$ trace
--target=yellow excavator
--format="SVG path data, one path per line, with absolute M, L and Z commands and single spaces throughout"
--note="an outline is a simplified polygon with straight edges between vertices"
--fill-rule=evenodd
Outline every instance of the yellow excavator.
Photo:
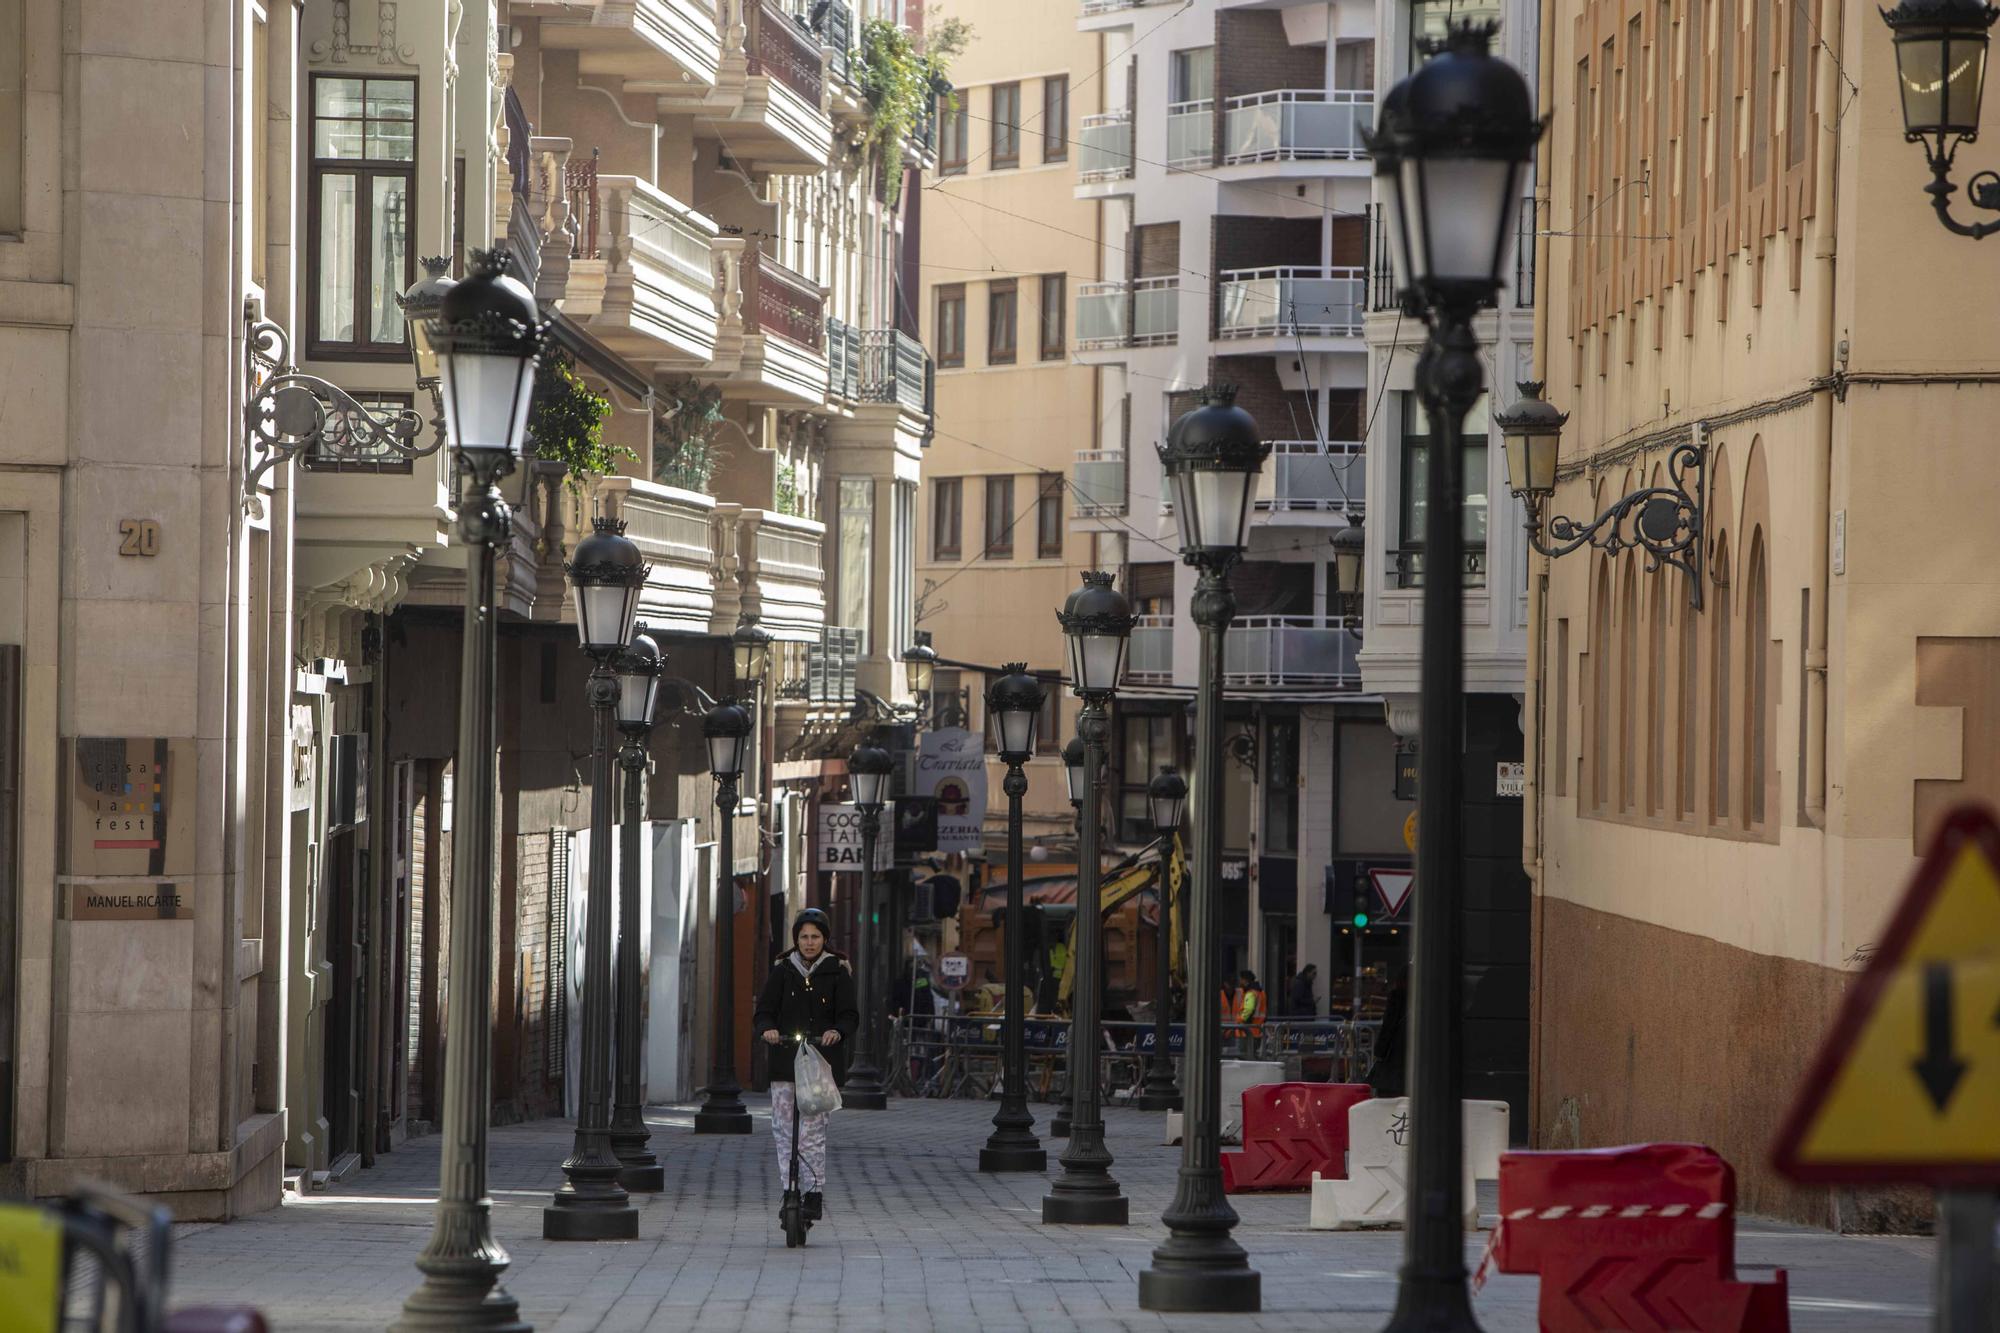
M 1159 898 L 1168 905 L 1170 930 L 1169 957 L 1173 976 L 1185 984 L 1184 951 L 1185 928 L 1183 891 L 1188 878 L 1184 850 L 1176 833 L 1168 855 L 1162 856 L 1162 844 L 1158 841 L 1102 872 L 1100 879 L 1099 912 L 1107 920 L 1149 887 L 1158 892 L 1163 878 L 1167 889 Z M 1059 975 L 1058 1005 L 1067 1010 L 1074 982 L 1074 972 L 1076 919 L 1072 919 Z M 1133 962 L 1138 961 L 1134 943 Z M 1107 955 L 1112 951 L 1107 940 Z

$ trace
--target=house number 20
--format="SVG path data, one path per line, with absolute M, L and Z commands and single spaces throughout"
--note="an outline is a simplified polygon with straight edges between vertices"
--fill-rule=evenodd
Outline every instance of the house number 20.
M 128 557 L 135 556 L 152 557 L 158 555 L 160 530 L 158 521 L 147 519 L 121 519 L 118 524 L 120 536 L 119 555 Z

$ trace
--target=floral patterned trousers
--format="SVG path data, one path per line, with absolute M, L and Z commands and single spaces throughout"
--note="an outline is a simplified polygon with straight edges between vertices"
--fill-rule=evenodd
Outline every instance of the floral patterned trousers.
M 825 1172 L 827 1145 L 827 1129 L 830 1113 L 798 1116 L 799 1143 L 798 1148 L 802 1192 L 821 1191 Z M 772 1082 L 770 1086 L 773 1136 L 777 1152 L 781 1189 L 791 1189 L 792 1141 L 796 1086 L 791 1082 Z

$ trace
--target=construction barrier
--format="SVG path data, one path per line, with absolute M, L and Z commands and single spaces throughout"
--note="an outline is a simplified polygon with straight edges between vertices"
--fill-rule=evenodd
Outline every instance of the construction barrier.
M 1504 1153 L 1499 1164 L 1499 1218 L 1480 1277 L 1490 1263 L 1503 1273 L 1540 1274 L 1539 1324 L 1544 1333 L 1593 1333 L 1610 1328 L 1636 1333 L 1694 1330 L 1698 1333 L 1785 1333 L 1789 1328 L 1786 1274 L 1780 1269 L 1769 1284 L 1736 1281 L 1734 1254 L 1734 1170 L 1711 1149 L 1694 1144 L 1653 1144 L 1588 1151 Z
M 1349 1109 L 1369 1099 L 1371 1089 L 1365 1084 L 1278 1083 L 1253 1086 L 1242 1094 L 1242 1152 L 1220 1154 L 1225 1193 L 1308 1189 L 1316 1173 L 1344 1174 L 1349 1140 Z
M 1311 1185 L 1310 1229 L 1345 1229 L 1403 1225 L 1410 1126 L 1408 1098 L 1370 1099 L 1356 1104 L 1349 1111 L 1348 1151 L 1346 1172 L 1315 1173 Z M 1504 1101 L 1466 1100 L 1462 1103 L 1464 1176 L 1462 1183 L 1466 1225 L 1477 1224 L 1475 1180 L 1497 1178 L 1500 1156 L 1509 1135 L 1509 1107 Z
M 1262 1084 L 1283 1082 L 1284 1068 L 1282 1062 L 1260 1061 L 1222 1060 L 1220 1077 L 1220 1142 L 1230 1144 L 1241 1143 L 1242 1095 L 1248 1088 Z M 1167 1111 L 1166 1116 L 1166 1136 L 1163 1143 L 1177 1146 L 1182 1140 L 1182 1111 Z

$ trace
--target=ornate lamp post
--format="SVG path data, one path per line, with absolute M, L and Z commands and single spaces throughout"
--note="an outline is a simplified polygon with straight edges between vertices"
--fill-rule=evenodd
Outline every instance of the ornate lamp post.
M 637 1236 L 637 1212 L 618 1180 L 621 1168 L 610 1142 L 612 1000 L 610 882 L 612 822 L 611 757 L 615 708 L 622 690 L 611 663 L 627 649 L 647 569 L 637 545 L 623 535 L 623 522 L 598 516 L 591 535 L 578 544 L 569 565 L 582 647 L 595 663 L 586 688 L 593 715 L 591 834 L 585 917 L 585 967 L 581 1027 L 583 1045 L 573 1149 L 562 1165 L 566 1180 L 544 1211 L 544 1237 L 551 1240 L 631 1239 Z
M 1074 957 L 1076 984 L 1072 989 L 1071 1134 L 1061 1160 L 1062 1172 L 1043 1201 L 1043 1222 L 1125 1225 L 1130 1206 L 1109 1170 L 1114 1159 L 1105 1144 L 1099 1089 L 1102 977 L 1098 774 L 1103 770 L 1109 731 L 1108 707 L 1121 677 L 1127 641 L 1135 620 L 1126 597 L 1115 589 L 1109 572 L 1087 572 L 1059 615 L 1069 645 L 1072 690 L 1083 701 L 1077 729 L 1084 748 L 1084 774 L 1090 785 L 1082 800 Z
M 618 1183 L 631 1192 L 656 1192 L 664 1188 L 664 1169 L 648 1145 L 650 1136 L 644 1120 L 640 1075 L 644 1037 L 640 921 L 642 786 L 647 767 L 648 747 L 665 659 L 655 640 L 639 625 L 627 647 L 613 662 L 620 692 L 615 707 L 616 722 L 626 741 L 619 754 L 623 806 L 616 970 L 615 1092 L 610 1134 L 612 1148 L 621 1165 Z
M 751 1118 L 740 1097 L 741 1088 L 736 1075 L 734 922 L 735 909 L 734 828 L 738 803 L 738 786 L 753 724 L 749 713 L 732 699 L 717 704 L 704 716 L 703 733 L 708 749 L 711 774 L 715 782 L 719 841 L 717 864 L 716 927 L 716 1023 L 712 1041 L 711 1068 L 703 1105 L 694 1118 L 695 1133 L 750 1134 Z
M 1061 752 L 1064 764 L 1068 795 L 1072 807 L 1080 846 L 1085 804 L 1090 790 L 1084 745 L 1080 737 L 1072 736 Z M 1065 1089 L 1074 1089 L 1076 1076 L 1077 1031 L 1075 1021 L 1075 1009 L 1073 1005 L 1064 1054 L 1066 1074 Z M 1048 1130 L 1050 1138 L 1068 1138 L 1071 1131 L 1071 1101 L 1060 1101 L 1051 1116 Z
M 1334 569 L 1338 592 L 1344 604 L 1343 622 L 1349 630 L 1360 630 L 1363 589 L 1362 583 L 1365 555 L 1365 540 L 1362 526 L 1357 522 L 1352 522 L 1335 533 L 1330 542 L 1335 552 Z
M 1418 780 L 1418 807 L 1430 812 L 1456 812 L 1461 803 L 1463 422 L 1484 386 L 1471 319 L 1497 298 L 1523 177 L 1543 129 L 1533 112 L 1529 88 L 1517 70 L 1488 54 L 1492 29 L 1485 25 L 1452 26 L 1441 51 L 1385 97 L 1380 132 L 1371 142 L 1379 173 L 1392 179 L 1392 252 L 1406 301 L 1426 314 L 1431 334 L 1417 366 L 1416 382 L 1430 420 L 1432 444 L 1427 453 L 1420 730 L 1427 752 Z M 1410 1206 L 1397 1307 L 1388 1328 L 1403 1333 L 1477 1329 L 1469 1304 L 1463 1237 L 1461 1077 L 1462 1011 L 1461 905 L 1463 876 L 1457 819 L 1433 816 L 1419 822 L 1411 1014 Z
M 1140 1307 L 1163 1311 L 1250 1312 L 1261 1307 L 1261 1278 L 1230 1234 L 1238 1219 L 1223 1194 L 1219 1157 L 1220 1109 L 1219 1086 L 1220 1006 L 1213 939 L 1221 876 L 1223 639 L 1236 610 L 1227 575 L 1244 550 L 1258 471 L 1271 446 L 1261 442 L 1254 418 L 1233 404 L 1233 390 L 1217 388 L 1205 391 L 1203 404 L 1175 422 L 1160 456 L 1176 497 L 1183 560 L 1201 572 L 1190 608 L 1200 630 L 1200 660 L 1193 790 L 1198 798 L 1185 932 L 1188 943 L 1185 1039 L 1182 1072 L 1185 1108 L 1183 1158 L 1174 1199 L 1161 1217 L 1171 1232 L 1139 1279 Z
M 879 1034 L 885 1005 L 879 991 L 884 968 L 882 935 L 875 866 L 876 849 L 881 829 L 881 818 L 894 766 L 891 756 L 877 744 L 865 743 L 853 750 L 848 766 L 852 794 L 861 819 L 863 853 L 856 947 L 858 967 L 857 985 L 862 1013 L 857 1045 L 841 1102 L 850 1109 L 886 1110 L 887 1093 L 881 1068 Z
M 906 673 L 906 683 L 920 718 L 928 717 L 937 656 L 935 650 L 925 643 L 916 643 L 905 649 L 902 655 Z
M 1148 800 L 1152 821 L 1161 844 L 1160 885 L 1157 900 L 1156 949 L 1156 1004 L 1154 1048 L 1148 1059 L 1143 1085 L 1133 1105 L 1146 1110 L 1180 1109 L 1183 1100 L 1176 1082 L 1170 1047 L 1171 1019 L 1171 868 L 1175 844 L 1189 792 L 1186 783 L 1172 766 L 1165 766 L 1148 785 Z
M 1008 798 L 1008 873 L 1005 927 L 1005 1002 L 1003 1032 L 1003 1082 L 1001 1103 L 992 1121 L 995 1127 L 980 1154 L 979 1169 L 986 1172 L 1041 1171 L 1046 1167 L 1046 1154 L 1033 1132 L 1033 1119 L 1026 1102 L 1025 1029 L 1020 995 L 1024 987 L 1025 914 L 1023 905 L 1022 800 L 1028 785 L 1021 767 L 1033 753 L 1045 691 L 1023 663 L 1007 664 L 988 689 L 987 708 L 997 734 L 999 756 L 1008 769 L 1002 787 Z
M 1942 225 L 1955 234 L 1981 239 L 2000 230 L 2000 220 L 1964 224 L 1950 215 L 1950 197 L 1957 189 L 1950 179 L 1957 147 L 1975 141 L 1980 120 L 1989 29 L 2000 16 L 2000 11 L 1981 0 L 1905 0 L 1881 15 L 1894 36 L 1906 140 L 1923 145 L 1934 178 L 1925 188 Z M 1984 169 L 1968 181 L 1968 196 L 1974 207 L 2000 213 L 2000 174 Z
M 425 1279 L 404 1305 L 397 1329 L 428 1333 L 467 1329 L 526 1331 L 516 1303 L 499 1283 L 509 1257 L 492 1235 L 487 1180 L 490 1061 L 494 795 L 498 785 L 494 757 L 496 640 L 495 554 L 511 540 L 511 513 L 498 487 L 520 458 L 528 419 L 527 408 L 544 329 L 532 293 L 506 274 L 504 252 L 473 251 L 471 276 L 443 293 L 425 335 L 437 355 L 442 397 L 453 406 L 445 425 L 459 465 L 459 535 L 470 547 L 464 612 L 454 805 L 451 958 L 445 1025 L 457 1037 L 446 1045 L 439 1197 L 433 1235 L 416 1262 Z

